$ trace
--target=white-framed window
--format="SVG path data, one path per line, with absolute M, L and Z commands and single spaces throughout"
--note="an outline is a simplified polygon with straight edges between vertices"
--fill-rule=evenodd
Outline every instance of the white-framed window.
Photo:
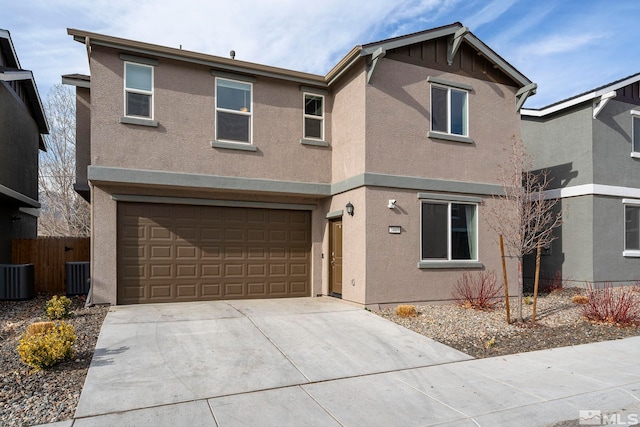
M 324 96 L 315 94 L 305 93 L 303 94 L 304 101 L 304 110 L 303 114 L 304 126 L 304 138 L 311 139 L 324 140 Z
M 477 261 L 478 257 L 477 253 L 478 241 L 477 203 L 468 203 L 437 201 L 422 201 L 421 206 L 421 261 L 449 261 L 462 260 Z
M 623 256 L 629 256 L 640 257 L 640 200 L 623 199 L 624 211 L 624 249 Z
M 216 140 L 247 143 L 251 143 L 252 139 L 252 83 L 216 77 L 216 121 Z
M 125 72 L 124 89 L 124 102 L 125 116 L 129 117 L 149 119 L 153 119 L 154 111 L 153 98 L 154 76 L 154 67 L 147 65 L 129 62 L 124 62 Z
M 640 157 L 640 111 L 631 110 L 632 118 L 632 144 L 631 157 Z
M 433 84 L 431 86 L 431 131 L 449 134 L 468 137 L 468 92 L 464 90 Z

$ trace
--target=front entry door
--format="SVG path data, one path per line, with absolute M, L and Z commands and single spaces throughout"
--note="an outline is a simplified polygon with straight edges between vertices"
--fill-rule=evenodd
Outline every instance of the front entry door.
M 329 291 L 330 295 L 341 297 L 342 293 L 342 219 L 337 220 L 330 221 L 330 287 Z

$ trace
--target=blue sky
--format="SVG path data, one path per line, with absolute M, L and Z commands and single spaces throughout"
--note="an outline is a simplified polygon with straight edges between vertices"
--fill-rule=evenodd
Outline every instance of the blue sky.
M 0 18 L 0 28 L 9 30 L 22 67 L 33 71 L 43 102 L 52 85 L 59 82 L 61 74 L 89 72 L 84 47 L 65 33 L 68 27 L 168 46 L 223 56 L 234 48 L 238 59 L 320 74 L 324 74 L 354 46 L 452 23 L 458 21 L 469 27 L 473 33 L 539 86 L 538 94 L 528 99 L 526 107 L 533 108 L 544 106 L 640 71 L 640 43 L 635 42 L 635 34 L 639 32 L 640 0 L 325 0 L 321 2 L 294 0 L 210 0 L 206 1 L 176 0 L 0 0 L 0 10 L 11 11 Z

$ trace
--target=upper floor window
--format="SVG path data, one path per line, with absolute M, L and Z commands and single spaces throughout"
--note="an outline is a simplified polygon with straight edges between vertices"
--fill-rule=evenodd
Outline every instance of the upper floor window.
M 625 243 L 623 255 L 628 256 L 640 256 L 640 200 L 631 200 L 623 199 L 625 213 L 624 211 L 625 231 Z
M 468 136 L 468 92 L 466 91 L 432 84 L 431 89 L 431 131 L 463 136 Z
M 127 62 L 125 62 L 125 116 L 153 119 L 153 66 Z
M 637 114 L 640 114 L 640 111 L 632 110 L 632 153 L 631 153 L 633 157 L 640 157 L 640 116 Z
M 220 78 L 216 78 L 216 139 L 237 142 L 251 143 L 252 111 L 252 84 L 239 81 L 231 80 Z
M 308 138 L 322 140 L 324 139 L 324 96 L 321 95 L 309 94 L 304 93 L 304 138 Z
M 444 261 L 461 260 L 477 260 L 477 204 L 446 202 L 422 202 L 421 223 L 421 260 L 440 260 Z

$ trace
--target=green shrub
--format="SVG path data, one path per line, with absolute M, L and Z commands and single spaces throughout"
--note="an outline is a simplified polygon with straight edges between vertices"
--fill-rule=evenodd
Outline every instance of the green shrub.
M 71 358 L 75 354 L 72 347 L 76 339 L 75 331 L 72 325 L 62 322 L 57 327 L 49 328 L 43 328 L 42 331 L 33 333 L 33 331 L 40 328 L 31 328 L 31 332 L 27 331 L 20 340 L 17 350 L 23 363 L 33 367 L 36 371 L 50 367 L 60 362 L 66 358 Z
M 47 317 L 52 320 L 57 320 L 72 317 L 74 313 L 70 309 L 72 301 L 65 296 L 54 296 L 45 304 L 45 312 Z

